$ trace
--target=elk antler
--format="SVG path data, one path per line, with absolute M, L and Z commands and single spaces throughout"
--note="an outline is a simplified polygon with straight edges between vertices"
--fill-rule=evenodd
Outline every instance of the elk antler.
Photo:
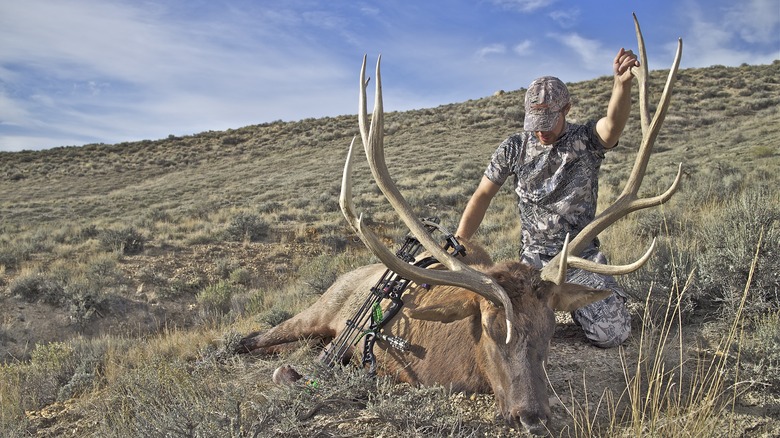
M 505 308 L 507 327 L 506 343 L 510 341 L 511 326 L 510 315 L 514 314 L 511 301 L 501 286 L 491 277 L 464 264 L 441 248 L 440 244 L 434 240 L 414 213 L 393 182 L 386 167 L 383 143 L 383 112 L 380 67 L 381 56 L 377 61 L 376 72 L 376 90 L 374 108 L 369 129 L 367 129 L 366 87 L 368 83 L 365 79 L 366 57 L 364 56 L 360 77 L 359 121 L 361 135 L 369 164 L 375 181 L 401 219 L 420 242 L 440 263 L 447 267 L 449 271 L 424 269 L 405 262 L 387 249 L 373 231 L 363 226 L 362 217 L 355 214 L 351 193 L 352 188 L 351 175 L 353 138 L 345 165 L 340 198 L 340 206 L 345 217 L 366 245 L 387 267 L 403 277 L 410 279 L 420 284 L 424 283 L 464 287 Z
M 630 265 L 616 266 L 604 265 L 576 257 L 599 233 L 630 212 L 662 204 L 672 197 L 678 186 L 681 177 L 682 163 L 678 168 L 677 176 L 667 191 L 660 195 L 648 198 L 638 198 L 637 194 L 642 182 L 653 146 L 663 122 L 670 103 L 671 93 L 682 54 L 682 40 L 678 38 L 678 45 L 674 61 L 670 71 L 657 109 L 651 121 L 648 105 L 648 67 L 645 45 L 637 17 L 633 14 L 640 55 L 640 67 L 632 67 L 632 72 L 638 80 L 642 141 L 631 174 L 622 193 L 614 203 L 598 215 L 542 269 L 541 275 L 543 279 L 559 284 L 563 283 L 567 266 L 583 269 L 600 274 L 617 275 L 629 273 L 641 267 L 648 259 L 654 248 L 655 239 L 649 249 L 640 259 Z

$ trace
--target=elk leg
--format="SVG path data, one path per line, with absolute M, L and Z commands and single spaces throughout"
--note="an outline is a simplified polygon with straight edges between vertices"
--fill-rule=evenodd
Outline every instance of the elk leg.
M 300 341 L 315 341 L 319 343 L 327 342 L 335 336 L 332 329 L 322 324 L 315 323 L 310 311 L 305 311 L 264 332 L 254 332 L 241 339 L 236 349 L 237 353 L 245 353 L 258 352 L 268 354 L 273 354 L 291 350 L 300 345 Z

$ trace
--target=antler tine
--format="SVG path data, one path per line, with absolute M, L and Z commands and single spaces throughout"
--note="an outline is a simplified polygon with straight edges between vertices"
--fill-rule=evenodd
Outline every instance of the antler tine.
M 651 120 L 648 105 L 648 70 L 646 50 L 641 30 L 635 13 L 634 19 L 640 56 L 640 66 L 631 69 L 639 84 L 639 100 L 642 135 L 642 141 L 630 176 L 621 194 L 616 201 L 602 212 L 575 237 L 568 246 L 568 250 L 555 256 L 542 271 L 542 279 L 556 282 L 560 281 L 560 271 L 565 269 L 568 265 L 598 273 L 613 275 L 629 273 L 641 266 L 649 257 L 654 245 L 651 245 L 650 250 L 635 263 L 621 266 L 610 266 L 597 264 L 575 257 L 600 233 L 619 219 L 634 211 L 663 204 L 675 193 L 681 179 L 682 165 L 679 166 L 677 175 L 673 183 L 663 194 L 648 198 L 638 198 L 638 192 L 642 182 L 653 146 L 664 120 L 670 103 L 671 93 L 679 66 L 682 52 L 682 40 L 678 39 L 677 52 L 664 87 L 659 104 Z
M 362 139 L 364 145 L 368 143 L 368 130 L 366 126 L 367 120 L 367 109 L 366 88 L 370 79 L 369 80 L 365 79 L 365 73 L 367 61 L 367 56 L 364 55 L 361 68 L 360 76 L 361 86 L 359 96 L 359 129 Z
M 359 124 L 366 154 L 375 182 L 403 221 L 419 241 L 441 263 L 447 267 L 449 271 L 424 269 L 405 262 L 387 249 L 370 229 L 363 226 L 362 217 L 356 216 L 351 198 L 351 169 L 353 140 L 345 165 L 340 198 L 340 204 L 344 215 L 366 245 L 389 269 L 420 284 L 424 283 L 464 287 L 505 308 L 507 327 L 506 343 L 510 342 L 511 322 L 509 316 L 514 314 L 511 301 L 501 286 L 492 278 L 464 264 L 442 249 L 413 213 L 411 208 L 393 183 L 386 166 L 383 143 L 383 111 L 380 67 L 381 57 L 377 60 L 376 75 L 376 91 L 374 109 L 370 125 L 367 130 L 366 84 L 365 73 L 366 58 L 364 57 L 360 78 Z
M 632 263 L 624 265 L 606 265 L 577 257 L 569 256 L 567 261 L 569 266 L 592 272 L 609 275 L 621 275 L 630 273 L 642 267 L 649 259 L 655 247 L 656 239 L 654 238 L 649 248 L 642 257 Z
M 636 32 L 638 45 L 640 65 L 631 68 L 632 73 L 637 79 L 639 87 L 639 100 L 641 127 L 641 132 L 648 132 L 650 120 L 649 108 L 647 103 L 649 91 L 646 78 L 649 76 L 649 70 L 645 45 L 643 36 L 635 13 L 633 15 Z
M 643 36 L 637 19 L 634 13 L 634 19 L 641 61 L 640 67 L 632 69 L 640 86 L 640 112 L 642 132 L 642 140 L 632 172 L 622 194 L 631 194 L 636 196 L 641 185 L 653 146 L 665 118 L 670 103 L 672 91 L 682 54 L 682 40 L 678 39 L 677 51 L 660 99 L 659 104 L 651 121 L 649 121 L 648 88 L 647 82 L 648 74 L 647 59 Z M 637 77 L 637 70 L 642 71 Z

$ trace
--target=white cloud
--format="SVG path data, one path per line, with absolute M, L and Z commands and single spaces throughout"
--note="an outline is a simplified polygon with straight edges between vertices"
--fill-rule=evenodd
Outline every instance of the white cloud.
M 529 13 L 546 7 L 556 2 L 558 0 L 492 0 L 493 3 L 506 9 L 515 10 L 526 13 Z
M 710 9 L 701 7 L 691 1 L 685 9 L 688 13 L 684 18 L 689 24 L 684 40 L 684 53 L 682 62 L 684 67 L 704 67 L 712 65 L 767 64 L 780 57 L 778 46 L 779 37 L 777 31 L 771 31 L 778 27 L 780 19 L 778 12 L 780 4 L 777 0 L 753 0 L 748 7 L 741 3 L 739 7 L 730 8 L 727 14 L 713 14 Z M 740 39 L 749 43 L 760 42 L 760 44 L 746 46 Z M 671 54 L 676 46 L 668 45 L 667 49 Z
M 25 121 L 29 119 L 30 115 L 28 111 L 23 106 L 18 104 L 12 99 L 8 97 L 6 93 L 0 90 L 0 127 L 5 125 L 8 126 L 19 126 L 23 125 Z
M 558 40 L 565 46 L 572 50 L 580 59 L 583 66 L 589 70 L 596 72 L 600 71 L 605 72 L 611 69 L 611 61 L 615 56 L 605 49 L 600 41 L 586 38 L 576 33 L 570 33 L 568 34 L 551 34 L 550 37 Z
M 773 44 L 777 45 L 780 23 L 780 1 L 776 0 L 748 0 L 728 8 L 723 20 L 723 24 L 727 26 L 730 31 L 738 34 L 741 38 L 750 43 Z
M 553 11 L 549 15 L 555 22 L 563 28 L 567 29 L 572 28 L 576 25 L 579 19 L 581 12 L 579 8 L 575 7 L 575 8 L 564 9 Z
M 525 56 L 531 54 L 533 51 L 533 45 L 532 41 L 528 40 L 524 40 L 513 47 L 513 52 L 521 56 Z
M 477 56 L 481 58 L 492 55 L 498 55 L 506 53 L 507 49 L 503 44 L 497 43 L 480 48 L 477 53 Z
M 12 125 L 28 129 L 31 141 L 35 144 L 60 136 L 64 139 L 81 138 L 83 143 L 103 139 L 109 142 L 160 135 L 233 127 L 279 119 L 290 120 L 332 114 L 334 108 L 346 102 L 333 94 L 352 75 L 341 63 L 308 39 L 296 39 L 297 33 L 288 28 L 307 24 L 300 16 L 284 10 L 264 11 L 258 16 L 246 18 L 247 11 L 224 10 L 221 17 L 208 16 L 208 22 L 172 20 L 163 9 L 149 10 L 116 2 L 85 1 L 65 2 L 42 0 L 0 5 L 0 96 L 0 129 L 4 130 L 1 148 L 19 144 L 21 136 L 10 137 L 7 127 Z M 339 26 L 338 18 L 306 12 L 307 18 L 329 28 Z

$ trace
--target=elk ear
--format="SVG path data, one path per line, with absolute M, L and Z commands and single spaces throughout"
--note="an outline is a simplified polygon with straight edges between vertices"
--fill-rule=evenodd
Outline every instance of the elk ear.
M 548 296 L 548 303 L 553 310 L 570 312 L 589 304 L 603 299 L 611 295 L 612 291 L 606 290 L 594 289 L 586 286 L 570 283 L 564 283 L 561 285 L 553 285 Z
M 416 308 L 407 307 L 407 313 L 410 318 L 420 320 L 436 321 L 444 323 L 448 323 L 465 318 L 479 313 L 479 306 L 475 300 L 447 300 L 444 303 Z

